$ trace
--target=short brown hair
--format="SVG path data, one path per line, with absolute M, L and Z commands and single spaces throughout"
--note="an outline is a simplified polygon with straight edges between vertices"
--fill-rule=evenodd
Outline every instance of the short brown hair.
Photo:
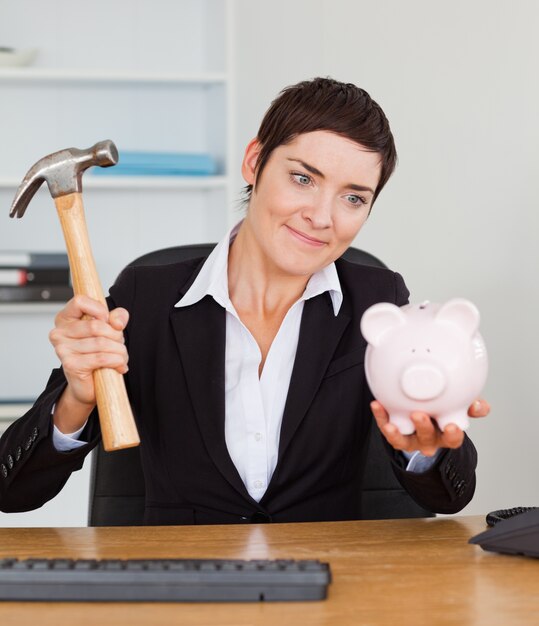
M 397 157 L 394 141 L 387 118 L 381 108 L 366 91 L 350 83 L 343 83 L 330 78 L 317 77 L 309 81 L 303 81 L 283 89 L 272 103 L 264 116 L 257 135 L 261 148 L 256 166 L 257 178 L 261 175 L 272 152 L 279 146 L 289 143 L 298 135 L 321 130 L 329 131 L 347 138 L 381 155 L 381 175 L 373 197 L 373 203 L 395 169 Z M 248 184 L 245 188 L 246 202 L 250 199 L 253 186 Z

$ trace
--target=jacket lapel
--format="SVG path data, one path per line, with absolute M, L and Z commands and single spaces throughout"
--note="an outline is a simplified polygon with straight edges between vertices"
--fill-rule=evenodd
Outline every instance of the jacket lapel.
M 302 317 L 298 345 L 287 398 L 284 410 L 279 443 L 279 464 L 293 436 L 306 414 L 336 349 L 337 345 L 350 321 L 351 317 L 345 309 L 344 303 L 338 315 L 335 317 L 330 297 L 327 292 L 305 302 Z
M 199 302 L 191 306 L 175 308 L 171 314 L 171 323 L 177 343 L 191 398 L 205 444 L 214 463 L 231 485 L 245 497 L 250 499 L 236 468 L 231 459 L 226 446 L 224 425 L 225 419 L 225 381 L 224 372 L 226 337 L 226 312 L 209 295 Z

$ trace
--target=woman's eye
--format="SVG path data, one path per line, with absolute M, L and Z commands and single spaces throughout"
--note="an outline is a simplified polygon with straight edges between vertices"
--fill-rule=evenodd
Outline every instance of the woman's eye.
M 292 173 L 292 178 L 293 176 L 294 181 L 301 185 L 308 185 L 311 183 L 311 179 L 308 175 L 300 173 Z
M 347 196 L 347 201 L 354 205 L 361 205 L 366 204 L 366 200 L 363 198 L 357 195 L 352 194 Z

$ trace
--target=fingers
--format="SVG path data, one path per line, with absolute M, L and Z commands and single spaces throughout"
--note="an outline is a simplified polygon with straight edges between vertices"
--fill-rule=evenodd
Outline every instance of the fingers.
M 64 353 L 60 356 L 66 375 L 75 376 L 80 379 L 90 378 L 95 370 L 104 368 L 109 369 L 114 369 L 123 374 L 127 373 L 128 369 L 127 360 L 128 360 L 127 353 L 122 354 L 114 352 L 92 352 L 87 354 L 79 352 Z
M 455 449 L 460 447 L 464 440 L 464 432 L 456 425 L 450 422 L 445 428 L 440 438 L 440 447 L 449 448 Z
M 64 329 L 53 329 L 49 335 L 57 355 L 66 371 L 82 376 L 89 371 L 102 368 L 111 368 L 116 369 L 121 373 L 127 373 L 128 356 L 123 337 L 120 331 L 115 331 L 105 324 L 107 333 L 100 335 L 86 335 L 85 330 L 88 326 L 88 322 L 78 322 L 76 328 L 69 328 L 70 336 Z M 95 326 L 97 320 L 92 320 L 92 325 Z
M 385 424 L 389 422 L 389 416 L 387 412 L 381 404 L 381 403 L 375 400 L 371 402 L 370 406 L 374 417 L 380 429 Z
M 61 323 L 52 330 L 49 337 L 54 346 L 56 340 L 60 338 L 75 339 L 80 339 L 96 337 L 100 337 L 123 343 L 124 339 L 122 330 L 115 330 L 109 323 L 96 319 L 90 319 L 88 320 L 73 320 L 69 323 Z
M 127 325 L 129 318 L 129 314 L 127 310 L 123 308 L 119 307 L 110 312 L 108 320 L 113 327 L 118 330 L 123 331 Z
M 417 449 L 417 445 L 413 443 L 416 439 L 414 435 L 403 435 L 394 424 L 388 423 L 380 430 L 388 442 L 394 449 L 404 451 L 411 451 Z
M 490 405 L 486 400 L 482 399 L 476 399 L 468 409 L 468 415 L 471 417 L 484 417 L 488 415 L 490 411 Z
M 429 415 L 421 412 L 415 412 L 410 415 L 415 427 L 415 433 L 408 435 L 403 435 L 394 424 L 388 423 L 382 428 L 382 432 L 392 447 L 398 450 L 409 452 L 419 451 L 426 456 L 433 456 L 441 445 L 440 441 L 441 437 L 440 431 Z
M 109 312 L 106 306 L 100 302 L 86 296 L 77 295 L 69 301 L 56 317 L 55 326 L 49 334 L 49 340 L 53 345 L 67 375 L 83 380 L 95 369 L 108 368 L 115 369 L 121 373 L 126 373 L 128 358 L 123 331 L 129 319 L 128 311 L 122 308 L 117 308 Z
M 415 433 L 408 435 L 401 434 L 396 425 L 390 422 L 388 413 L 378 401 L 372 401 L 371 410 L 379 428 L 385 438 L 394 449 L 409 452 L 418 450 L 426 456 L 433 456 L 439 448 L 449 448 L 454 449 L 458 448 L 464 443 L 464 431 L 453 423 L 448 424 L 442 433 L 435 420 L 423 412 L 414 412 L 409 416 L 415 427 Z M 470 408 L 470 416 L 479 417 L 487 415 L 490 409 L 487 402 L 483 400 L 477 400 Z
M 126 355 L 125 342 L 122 330 L 116 330 L 109 324 L 97 319 L 90 320 L 73 320 L 69 323 L 64 323 L 52 329 L 49 334 L 49 339 L 61 361 L 65 367 L 64 359 L 74 354 L 106 353 Z
M 101 369 L 113 369 L 124 375 L 128 370 L 128 357 L 123 332 L 129 320 L 128 311 L 120 307 L 109 312 L 105 304 L 86 296 L 76 295 L 64 307 L 55 318 L 55 326 L 49 334 L 49 338 L 62 365 L 71 395 L 78 402 L 93 406 L 96 401 L 96 393 L 93 378 L 93 371 Z
M 77 295 L 70 299 L 56 317 L 56 324 L 77 319 L 81 319 L 84 315 L 104 321 L 108 321 L 109 312 L 105 304 L 84 295 Z
M 107 308 L 103 303 L 83 295 L 75 295 L 57 315 L 55 321 L 55 327 L 49 336 L 53 346 L 60 337 L 76 339 L 99 336 L 108 338 L 114 341 L 124 342 L 122 330 L 126 327 L 129 318 L 128 310 L 121 308 L 117 308 L 109 312 Z
M 85 316 L 110 323 L 116 330 L 123 330 L 127 325 L 129 318 L 129 314 L 126 309 L 119 307 L 109 312 L 108 308 L 103 303 L 83 295 L 75 295 L 56 316 L 56 326 L 61 325 L 74 320 L 80 320 Z
M 428 414 L 421 412 L 414 412 L 410 416 L 416 430 L 417 449 L 421 451 L 421 453 L 427 456 L 431 456 L 435 454 L 440 445 L 440 432 L 437 426 Z
M 413 449 L 412 436 L 408 436 L 402 435 L 396 426 L 389 421 L 389 415 L 382 405 L 377 401 L 373 401 L 370 406 L 374 417 L 381 432 L 391 446 L 396 449 L 408 451 Z
M 127 353 L 124 343 L 102 336 L 97 336 L 93 337 L 87 337 L 79 339 L 76 343 L 72 342 L 63 342 L 58 344 L 61 351 L 63 345 L 68 347 L 64 349 L 66 354 L 72 353 L 83 354 L 104 353 L 114 355 L 126 355 Z

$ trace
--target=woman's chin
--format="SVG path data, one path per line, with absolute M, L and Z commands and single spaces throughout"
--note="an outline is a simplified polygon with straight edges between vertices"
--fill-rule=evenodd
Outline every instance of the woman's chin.
M 328 264 L 322 261 L 317 263 L 312 259 L 305 259 L 298 255 L 288 255 L 275 260 L 275 266 L 284 274 L 289 276 L 308 277 L 315 273 Z

